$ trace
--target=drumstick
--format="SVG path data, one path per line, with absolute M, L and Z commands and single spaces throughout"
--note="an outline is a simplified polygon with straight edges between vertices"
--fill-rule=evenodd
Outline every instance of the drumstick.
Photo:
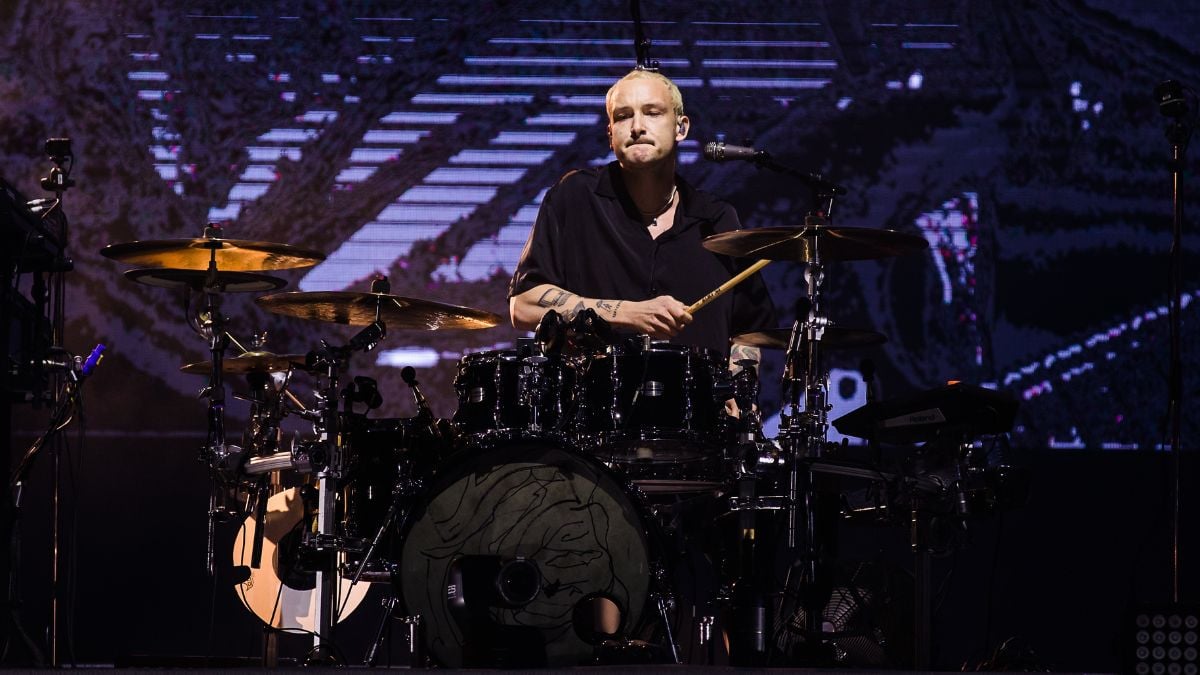
M 720 296 L 771 262 L 770 260 L 765 259 L 761 259 L 746 269 L 730 279 L 691 305 L 687 309 L 688 314 L 692 314 Z

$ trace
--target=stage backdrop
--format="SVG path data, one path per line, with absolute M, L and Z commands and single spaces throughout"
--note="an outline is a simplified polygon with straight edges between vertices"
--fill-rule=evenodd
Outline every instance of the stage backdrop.
M 821 173 L 849 188 L 833 214 L 837 225 L 892 229 L 926 238 L 928 252 L 903 258 L 829 265 L 825 310 L 839 325 L 885 333 L 886 346 L 834 357 L 834 417 L 862 403 L 861 359 L 877 364 L 881 397 L 897 396 L 955 379 L 1011 390 L 1023 401 L 1014 442 L 1035 447 L 1149 448 L 1161 443 L 1166 387 L 1166 266 L 1171 216 L 1167 140 L 1151 89 L 1168 76 L 1193 83 L 1200 69 L 1189 37 L 1200 25 L 1200 13 L 1184 3 L 1095 0 L 1090 2 L 740 3 L 661 1 L 642 7 L 652 56 L 682 88 L 693 131 L 681 149 L 681 174 L 734 203 L 747 227 L 799 225 L 810 204 L 800 183 L 741 163 L 713 165 L 700 156 L 707 141 L 752 144 L 797 167 Z M 0 74 L 0 171 L 34 199 L 48 164 L 39 151 L 47 136 L 71 136 L 78 158 L 65 208 L 71 217 L 70 347 L 80 351 L 105 341 L 111 356 L 94 382 L 93 432 L 193 431 L 204 419 L 193 395 L 202 382 L 178 366 L 206 358 L 204 341 L 190 332 L 179 295 L 126 281 L 123 266 L 97 255 L 110 242 L 200 236 L 206 222 L 221 223 L 227 237 L 296 244 L 329 254 L 316 268 L 285 274 L 294 290 L 366 290 L 373 275 L 386 273 L 396 294 L 481 308 L 507 316 L 506 286 L 545 190 L 569 169 L 608 162 L 602 95 L 636 61 L 627 4 L 286 2 L 123 3 L 119 9 L 73 0 L 52 6 L 18 0 L 1 10 L 5 58 Z M 463 353 L 510 346 L 520 334 L 507 325 L 485 331 L 394 331 L 375 353 L 355 357 L 354 373 L 379 379 L 386 398 L 380 417 L 412 414 L 398 367 L 413 364 L 439 416 L 454 411 L 453 375 Z M 226 302 L 239 340 L 265 330 L 272 351 L 300 353 L 351 334 L 341 327 L 272 316 L 241 295 Z M 779 261 L 762 272 L 785 318 L 805 290 L 801 265 Z M 779 410 L 779 354 L 767 354 L 762 403 L 769 415 Z M 1185 365 L 1195 366 L 1195 340 L 1185 340 Z M 1198 290 L 1188 264 L 1186 300 Z
M 1026 446 L 1148 448 L 1161 442 L 1165 405 L 1167 262 L 1171 210 L 1164 122 L 1151 95 L 1154 84 L 1169 77 L 1195 83 L 1199 67 L 1188 36 L 1200 25 L 1200 12 L 1181 3 L 1093 2 L 737 3 L 664 1 L 643 3 L 652 56 L 683 90 L 693 130 L 681 151 L 681 174 L 734 203 L 747 227 L 799 225 L 810 205 L 802 184 L 743 163 L 712 164 L 700 155 L 705 141 L 745 142 L 848 187 L 833 215 L 837 225 L 892 229 L 926 238 L 928 252 L 903 258 L 829 265 L 825 310 L 841 326 L 882 331 L 886 346 L 834 357 L 834 417 L 863 402 L 859 363 L 868 357 L 879 367 L 879 395 L 893 397 L 955 379 L 1008 389 L 1023 400 L 1014 442 Z M 544 192 L 568 169 L 608 162 L 602 95 L 636 61 L 627 4 L 290 2 L 274 4 L 135 2 L 117 9 L 71 0 L 50 8 L 34 2 L 6 3 L 0 106 L 0 162 L 5 178 L 40 198 L 35 179 L 49 166 L 39 151 L 45 136 L 71 136 L 78 158 L 65 208 L 71 219 L 70 347 L 86 351 L 94 340 L 108 343 L 111 357 L 90 388 L 104 396 L 92 430 L 193 431 L 204 419 L 193 397 L 201 379 L 178 372 L 181 364 L 205 359 L 205 342 L 190 332 L 178 294 L 127 282 L 121 265 L 97 255 L 110 242 L 200 236 L 206 222 L 220 223 L 228 237 L 296 244 L 329 254 L 316 268 L 286 274 L 293 290 L 366 290 L 373 275 L 387 274 L 397 294 L 507 313 L 506 286 Z M 453 375 L 463 353 L 511 346 L 520 333 L 507 325 L 485 331 L 394 331 L 375 353 L 355 357 L 354 373 L 378 378 L 387 400 L 380 416 L 412 414 L 399 366 L 414 365 L 439 416 L 454 411 Z M 272 351 L 300 353 L 350 334 L 338 326 L 272 316 L 243 295 L 226 303 L 238 339 L 265 331 Z M 762 272 L 785 318 L 805 290 L 801 265 L 779 261 Z M 780 354 L 768 354 L 762 401 L 768 414 L 778 411 Z M 1184 364 L 1195 365 L 1195 340 L 1185 340 Z M 1197 276 L 1189 270 L 1184 291 L 1193 299 Z
M 134 572 L 111 538 L 174 553 L 161 578 L 201 583 L 205 474 L 195 459 L 204 430 L 203 378 L 180 373 L 180 365 L 206 360 L 206 343 L 188 328 L 186 297 L 125 280 L 125 266 L 98 255 L 110 243 L 200 236 L 206 223 L 219 223 L 227 237 L 285 243 L 320 250 L 329 257 L 315 268 L 282 273 L 293 290 L 366 290 L 372 276 L 387 274 L 394 293 L 507 314 L 506 287 L 543 195 L 567 170 L 608 162 L 602 98 L 608 86 L 636 63 L 628 2 L 382 2 L 318 0 L 284 2 L 9 0 L 0 3 L 0 175 L 34 199 L 50 164 L 40 152 L 45 137 L 70 136 L 77 156 L 65 202 L 73 260 L 67 303 L 68 347 L 80 353 L 103 341 L 110 355 L 87 385 L 87 432 L 101 450 L 80 480 L 81 521 L 81 588 L 102 590 L 81 600 L 84 654 L 203 651 L 149 611 L 128 609 L 129 632 L 111 619 L 118 580 Z M 847 187 L 833 214 L 836 225 L 893 229 L 927 239 L 929 251 L 903 258 L 829 265 L 824 308 L 839 325 L 883 332 L 886 345 L 832 357 L 834 417 L 865 401 L 861 363 L 874 361 L 881 398 L 900 396 L 956 379 L 1010 390 L 1022 403 L 1012 443 L 1030 448 L 1153 449 L 1163 442 L 1167 381 L 1167 262 L 1171 217 L 1170 150 L 1152 90 L 1164 78 L 1200 84 L 1200 6 L 1179 0 L 991 0 L 742 2 L 646 0 L 641 5 L 652 56 L 682 88 L 693 129 L 681 152 L 681 175 L 734 203 L 747 227 L 798 226 L 811 205 L 798 182 L 741 163 L 712 164 L 700 156 L 708 140 L 751 145 Z M 399 368 L 413 364 L 437 415 L 449 418 L 457 405 L 452 380 L 464 353 L 511 346 L 522 333 L 506 325 L 482 331 L 393 331 L 374 353 L 355 355 L 350 374 L 377 378 L 386 400 L 377 418 L 414 414 Z M 292 354 L 347 340 L 354 330 L 268 314 L 244 294 L 227 296 L 225 308 L 239 341 L 265 331 L 270 350 Z M 1196 238 L 1188 227 L 1184 317 L 1185 414 L 1197 399 Z M 777 261 L 762 272 L 785 318 L 806 290 L 800 265 Z M 771 425 L 779 409 L 780 353 L 766 354 L 761 403 Z M 18 406 L 23 448 L 41 418 Z M 181 604 L 202 632 L 204 595 Z M 248 406 L 230 400 L 231 436 L 239 432 Z M 299 373 L 295 392 L 311 405 L 313 378 Z M 1195 439 L 1196 418 L 1184 415 L 1184 440 Z M 95 642 L 120 630 L 123 643 Z M 1195 192 L 1189 161 L 1184 194 Z M 310 430 L 290 419 L 289 436 Z

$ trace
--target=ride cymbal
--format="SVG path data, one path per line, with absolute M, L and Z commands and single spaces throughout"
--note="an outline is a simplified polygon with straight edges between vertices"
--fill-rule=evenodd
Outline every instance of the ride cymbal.
M 306 354 L 276 354 L 268 352 L 247 352 L 238 356 L 222 359 L 222 372 L 226 374 L 245 374 L 253 372 L 284 372 L 294 367 L 304 367 L 306 360 Z M 206 375 L 212 372 L 212 361 L 205 361 L 184 365 L 179 369 L 188 374 Z
M 926 249 L 928 244 L 924 238 L 891 230 L 854 227 L 765 227 L 725 232 L 707 237 L 702 243 L 705 248 L 716 253 L 738 257 L 805 262 L 843 260 L 865 260 L 905 255 Z
M 502 322 L 502 317 L 491 312 L 432 301 L 380 293 L 341 291 L 317 291 L 280 293 L 257 298 L 256 302 L 269 312 L 305 319 L 361 326 L 372 324 L 378 316 L 390 329 L 436 330 L 441 329 L 480 329 L 494 327 Z
M 249 272 L 309 267 L 323 261 L 326 256 L 322 253 L 285 244 L 268 242 L 202 237 L 203 238 L 135 241 L 108 245 L 99 252 L 104 256 L 121 262 L 148 267 L 194 270 L 207 270 L 211 261 L 215 260 L 216 268 L 221 271 Z
M 842 349 L 866 347 L 884 343 L 888 340 L 883 334 L 873 331 L 832 326 L 825 326 L 820 344 L 823 348 Z M 775 328 L 739 334 L 731 338 L 731 344 L 771 349 L 787 349 L 792 328 Z
M 210 280 L 209 272 L 204 270 L 173 269 L 165 268 L 144 268 L 125 271 L 125 276 L 132 281 L 151 286 L 170 288 L 188 288 L 198 291 L 205 290 Z M 277 290 L 286 286 L 288 282 L 280 278 L 258 273 L 217 271 L 213 279 L 215 289 L 219 292 L 263 292 Z

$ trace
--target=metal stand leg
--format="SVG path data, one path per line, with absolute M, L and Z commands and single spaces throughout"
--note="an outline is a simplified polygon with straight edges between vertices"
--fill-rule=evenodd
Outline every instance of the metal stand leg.
M 911 513 L 911 543 L 914 556 L 914 575 L 915 579 L 914 598 L 914 670 L 929 670 L 932 652 L 932 558 L 928 548 L 928 523 L 915 505 Z
M 364 659 L 364 664 L 369 667 L 374 667 L 377 659 L 378 651 L 384 640 L 386 635 L 391 633 L 387 629 L 392 619 L 393 613 L 397 604 L 397 599 L 393 596 L 386 599 L 383 604 L 385 611 L 377 629 L 375 637 Z
M 674 638 L 670 620 L 667 612 L 668 608 L 669 600 L 665 594 L 661 593 L 654 593 L 655 601 L 664 630 L 665 634 L 665 638 L 671 654 L 672 662 L 676 664 L 681 664 L 678 647 Z
M 317 631 L 314 637 L 314 649 L 309 660 L 313 665 L 336 663 L 333 639 L 338 597 L 338 556 L 335 548 L 327 547 L 328 559 L 324 567 L 316 573 L 316 585 L 318 592 L 316 598 Z M 319 535 L 333 536 L 335 528 L 335 491 L 328 471 L 322 471 L 319 475 L 319 498 L 318 531 Z

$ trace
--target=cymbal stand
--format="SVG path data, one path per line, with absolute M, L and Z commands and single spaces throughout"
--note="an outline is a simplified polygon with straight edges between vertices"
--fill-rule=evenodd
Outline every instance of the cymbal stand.
M 315 663 L 329 662 L 333 655 L 333 630 L 335 619 L 338 567 L 336 521 L 336 498 L 338 483 L 344 470 L 340 439 L 340 397 L 338 388 L 340 372 L 348 359 L 348 350 L 343 347 L 332 347 L 322 341 L 322 349 L 309 354 L 308 363 L 310 367 L 324 369 L 324 386 L 317 394 L 320 419 L 317 426 L 325 453 L 314 453 L 312 460 L 318 479 L 317 535 L 308 542 L 314 550 L 329 552 L 329 559 L 316 573 L 316 602 L 317 630 L 314 636 Z
M 386 335 L 386 327 L 381 317 L 383 297 L 376 300 L 375 320 L 354 336 L 346 346 L 332 347 L 322 341 L 322 349 L 309 354 L 309 365 L 324 367 L 325 386 L 318 396 L 321 406 L 321 439 L 325 444 L 326 455 L 318 473 L 319 484 L 317 534 L 315 538 L 315 549 L 330 551 L 329 560 L 316 574 L 316 613 L 318 620 L 313 653 L 307 661 L 311 665 L 336 663 L 333 638 L 338 609 L 339 571 L 338 549 L 340 545 L 336 524 L 336 497 L 347 468 L 342 450 L 339 378 L 341 369 L 348 365 L 349 355 L 354 351 L 371 351 Z M 387 294 L 390 286 L 384 277 L 372 282 L 371 292 Z
M 225 393 L 223 378 L 223 355 L 229 344 L 229 339 L 225 330 L 225 318 L 221 311 L 221 298 L 215 247 L 211 252 L 204 289 L 205 304 L 200 316 L 199 333 L 208 340 L 212 368 L 208 385 L 202 390 L 201 395 L 208 399 L 208 427 L 206 440 L 199 457 L 215 474 L 227 458 L 229 450 L 226 444 L 224 421 Z M 222 481 L 216 477 L 210 489 L 208 515 L 206 556 L 206 568 L 210 577 L 215 577 L 215 526 L 217 519 L 225 514 L 224 504 L 218 504 L 218 491 L 223 491 Z M 220 237 L 220 227 L 211 225 L 205 228 L 204 235 L 207 239 Z
M 789 413 L 783 417 L 780 435 L 789 466 L 788 474 L 787 527 L 786 542 L 788 549 L 798 553 L 785 585 L 784 593 L 780 600 L 779 617 L 789 608 L 788 594 L 792 573 L 799 565 L 800 577 L 797 584 L 805 619 L 804 630 L 808 656 L 820 660 L 829 658 L 829 644 L 814 639 L 821 634 L 824 608 L 828 600 L 830 587 L 822 569 L 822 543 L 827 535 L 818 524 L 818 499 L 814 488 L 815 478 L 809 462 L 820 459 L 827 439 L 828 421 L 828 375 L 821 348 L 824 331 L 830 322 L 821 312 L 821 292 L 825 279 L 824 264 L 821 252 L 822 238 L 814 228 L 827 226 L 837 188 L 821 181 L 814 184 L 814 196 L 819 207 L 805 217 L 805 230 L 798 235 L 810 237 L 805 273 L 807 292 L 807 316 L 796 318 L 787 350 L 783 384 Z M 798 521 L 802 514 L 804 519 L 802 533 Z M 799 511 L 803 499 L 803 514 Z

